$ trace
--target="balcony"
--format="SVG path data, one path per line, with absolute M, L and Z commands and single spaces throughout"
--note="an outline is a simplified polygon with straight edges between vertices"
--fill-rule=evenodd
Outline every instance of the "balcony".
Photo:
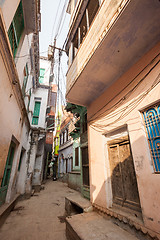
M 159 25 L 160 7 L 160 2 L 157 0 L 133 0 L 116 0 L 118 1 L 109 0 L 103 2 L 98 11 L 87 33 L 80 46 L 72 63 L 69 67 L 67 75 L 67 88 L 66 97 L 69 102 L 80 105 L 87 106 L 98 97 L 112 84 L 121 76 L 160 40 L 160 29 Z
M 38 0 L 22 0 L 23 9 L 24 15 L 24 19 L 25 27 L 27 34 L 36 32 L 40 31 L 41 27 L 41 23 L 40 6 L 40 1 Z

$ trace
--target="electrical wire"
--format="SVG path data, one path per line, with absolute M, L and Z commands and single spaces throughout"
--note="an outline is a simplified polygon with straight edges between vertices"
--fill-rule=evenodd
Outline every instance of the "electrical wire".
M 26 55 L 19 56 L 15 56 L 15 58 L 21 58 L 25 57 L 30 56 L 30 54 L 26 54 Z M 47 52 L 49 51 L 45 51 L 43 52 L 39 53 L 42 54 Z M 34 54 L 31 55 L 34 56 Z
M 101 124 L 95 123 L 97 124 L 91 124 L 90 126 L 94 128 L 98 128 L 99 131 L 104 131 L 105 128 L 112 125 L 116 123 L 124 118 L 136 108 L 150 92 L 160 83 L 160 74 L 159 74 L 151 86 L 143 93 L 136 99 L 134 99 L 126 106 L 121 113 L 121 115 L 114 120 L 107 124 Z M 128 110 L 126 113 L 127 108 Z M 106 121 L 106 119 L 103 120 Z
M 61 27 L 57 36 L 57 40 L 61 34 L 62 30 L 63 29 L 65 20 L 66 20 L 67 12 L 65 10 L 65 15 L 63 19 L 63 21 L 61 25 Z
M 114 108 L 117 107 L 118 109 L 119 104 L 120 104 L 126 100 L 129 96 L 141 83 L 150 73 L 155 67 L 156 65 L 157 67 L 157 63 L 158 65 L 160 61 L 159 59 L 156 63 L 138 83 L 128 92 L 119 100 L 113 105 L 109 108 L 104 110 L 104 112 L 100 113 L 97 117 L 97 113 L 99 113 L 101 111 L 110 103 L 126 89 L 135 81 L 140 74 L 142 74 L 143 71 L 156 60 L 156 58 L 160 56 L 160 52 L 153 60 L 152 58 L 152 61 L 142 69 L 140 73 L 139 73 L 129 82 L 125 88 L 124 88 L 110 100 L 94 114 L 93 114 L 88 122 L 90 123 L 94 123 L 94 121 L 97 121 L 100 117 L 104 117 L 104 113 L 106 117 L 106 114 Z
M 63 18 L 65 10 L 65 9 L 67 5 L 68 0 L 65 0 L 65 2 L 62 9 L 60 17 L 58 22 L 56 31 L 55 36 L 56 39 L 58 35 L 60 30 Z
M 55 18 L 52 29 L 51 38 L 51 43 L 52 45 L 52 41 L 54 29 L 55 27 L 58 14 L 60 8 L 61 0 L 59 2 L 59 3 L 55 17 Z

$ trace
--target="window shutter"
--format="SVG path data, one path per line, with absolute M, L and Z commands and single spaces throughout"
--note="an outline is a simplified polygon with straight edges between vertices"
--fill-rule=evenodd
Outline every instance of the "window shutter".
M 40 104 L 42 103 L 38 102 L 35 102 L 34 114 L 33 115 L 38 117 L 39 116 L 40 108 Z
M 40 74 L 39 79 L 39 83 L 43 83 L 44 82 L 44 78 L 45 70 L 46 69 L 40 68 Z
M 17 45 L 18 45 L 24 28 L 24 23 L 23 12 L 22 3 L 21 1 L 18 7 L 13 20 L 15 27 L 16 34 L 17 40 Z
M 33 116 L 32 123 L 34 125 L 38 125 L 39 115 L 40 112 L 40 108 L 41 102 L 37 102 L 36 100 L 35 104 Z
M 12 22 L 10 26 L 8 31 L 8 35 L 11 47 L 13 54 L 14 58 L 15 57 L 20 40 L 20 39 L 22 35 L 22 33 L 24 29 L 24 23 L 23 12 L 22 3 L 21 1 L 18 7 Z

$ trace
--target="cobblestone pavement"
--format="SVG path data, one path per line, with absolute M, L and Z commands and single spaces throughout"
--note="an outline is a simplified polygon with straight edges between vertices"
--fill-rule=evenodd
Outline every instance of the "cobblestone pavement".
M 52 180 L 48 180 L 45 185 L 45 189 L 39 193 L 35 193 L 30 199 L 23 200 L 18 202 L 14 209 L 9 216 L 0 230 L 0 240 L 61 240 L 66 240 L 65 231 L 65 224 L 63 220 L 63 216 L 65 212 L 65 196 L 66 196 L 71 194 L 75 192 L 69 188 L 68 188 L 66 184 L 59 182 L 53 182 Z

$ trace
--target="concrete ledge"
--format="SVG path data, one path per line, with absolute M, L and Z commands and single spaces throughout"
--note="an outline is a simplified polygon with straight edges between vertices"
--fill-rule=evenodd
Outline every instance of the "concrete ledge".
M 18 200 L 20 196 L 18 193 L 14 198 L 9 204 L 7 203 L 3 204 L 0 208 L 0 227 L 3 225 L 6 219 L 14 207 L 15 207 L 16 203 Z
M 92 207 L 90 201 L 89 201 L 86 199 L 82 197 L 80 193 L 75 193 L 70 196 L 67 196 L 65 199 L 65 209 L 68 215 L 71 215 L 74 211 L 75 210 L 74 206 L 78 208 L 77 211 L 79 210 L 80 211 L 76 213 L 88 212 L 92 211 Z
M 118 226 L 108 219 L 106 219 L 101 216 L 97 213 L 96 212 L 92 212 L 90 213 L 84 213 L 76 215 L 66 218 L 66 236 L 68 240 L 86 240 L 90 239 L 95 240 L 107 240 L 105 239 L 114 240 L 138 240 L 138 238 L 134 235 L 124 230 L 120 227 Z
M 152 239 L 156 240 L 160 240 L 160 234 L 151 230 L 151 229 L 146 228 L 143 224 L 143 222 L 139 219 L 134 217 L 134 218 L 132 217 L 128 214 L 124 214 L 124 212 L 122 213 L 116 209 L 106 209 L 97 205 L 98 204 L 93 204 L 93 207 L 94 211 L 98 211 L 101 215 L 105 216 L 105 215 L 118 220 L 120 222 L 124 224 L 129 226 L 131 228 L 135 230 L 138 234 L 142 233 L 143 234 L 143 238 L 141 235 L 141 239 L 145 239 L 149 240 Z

